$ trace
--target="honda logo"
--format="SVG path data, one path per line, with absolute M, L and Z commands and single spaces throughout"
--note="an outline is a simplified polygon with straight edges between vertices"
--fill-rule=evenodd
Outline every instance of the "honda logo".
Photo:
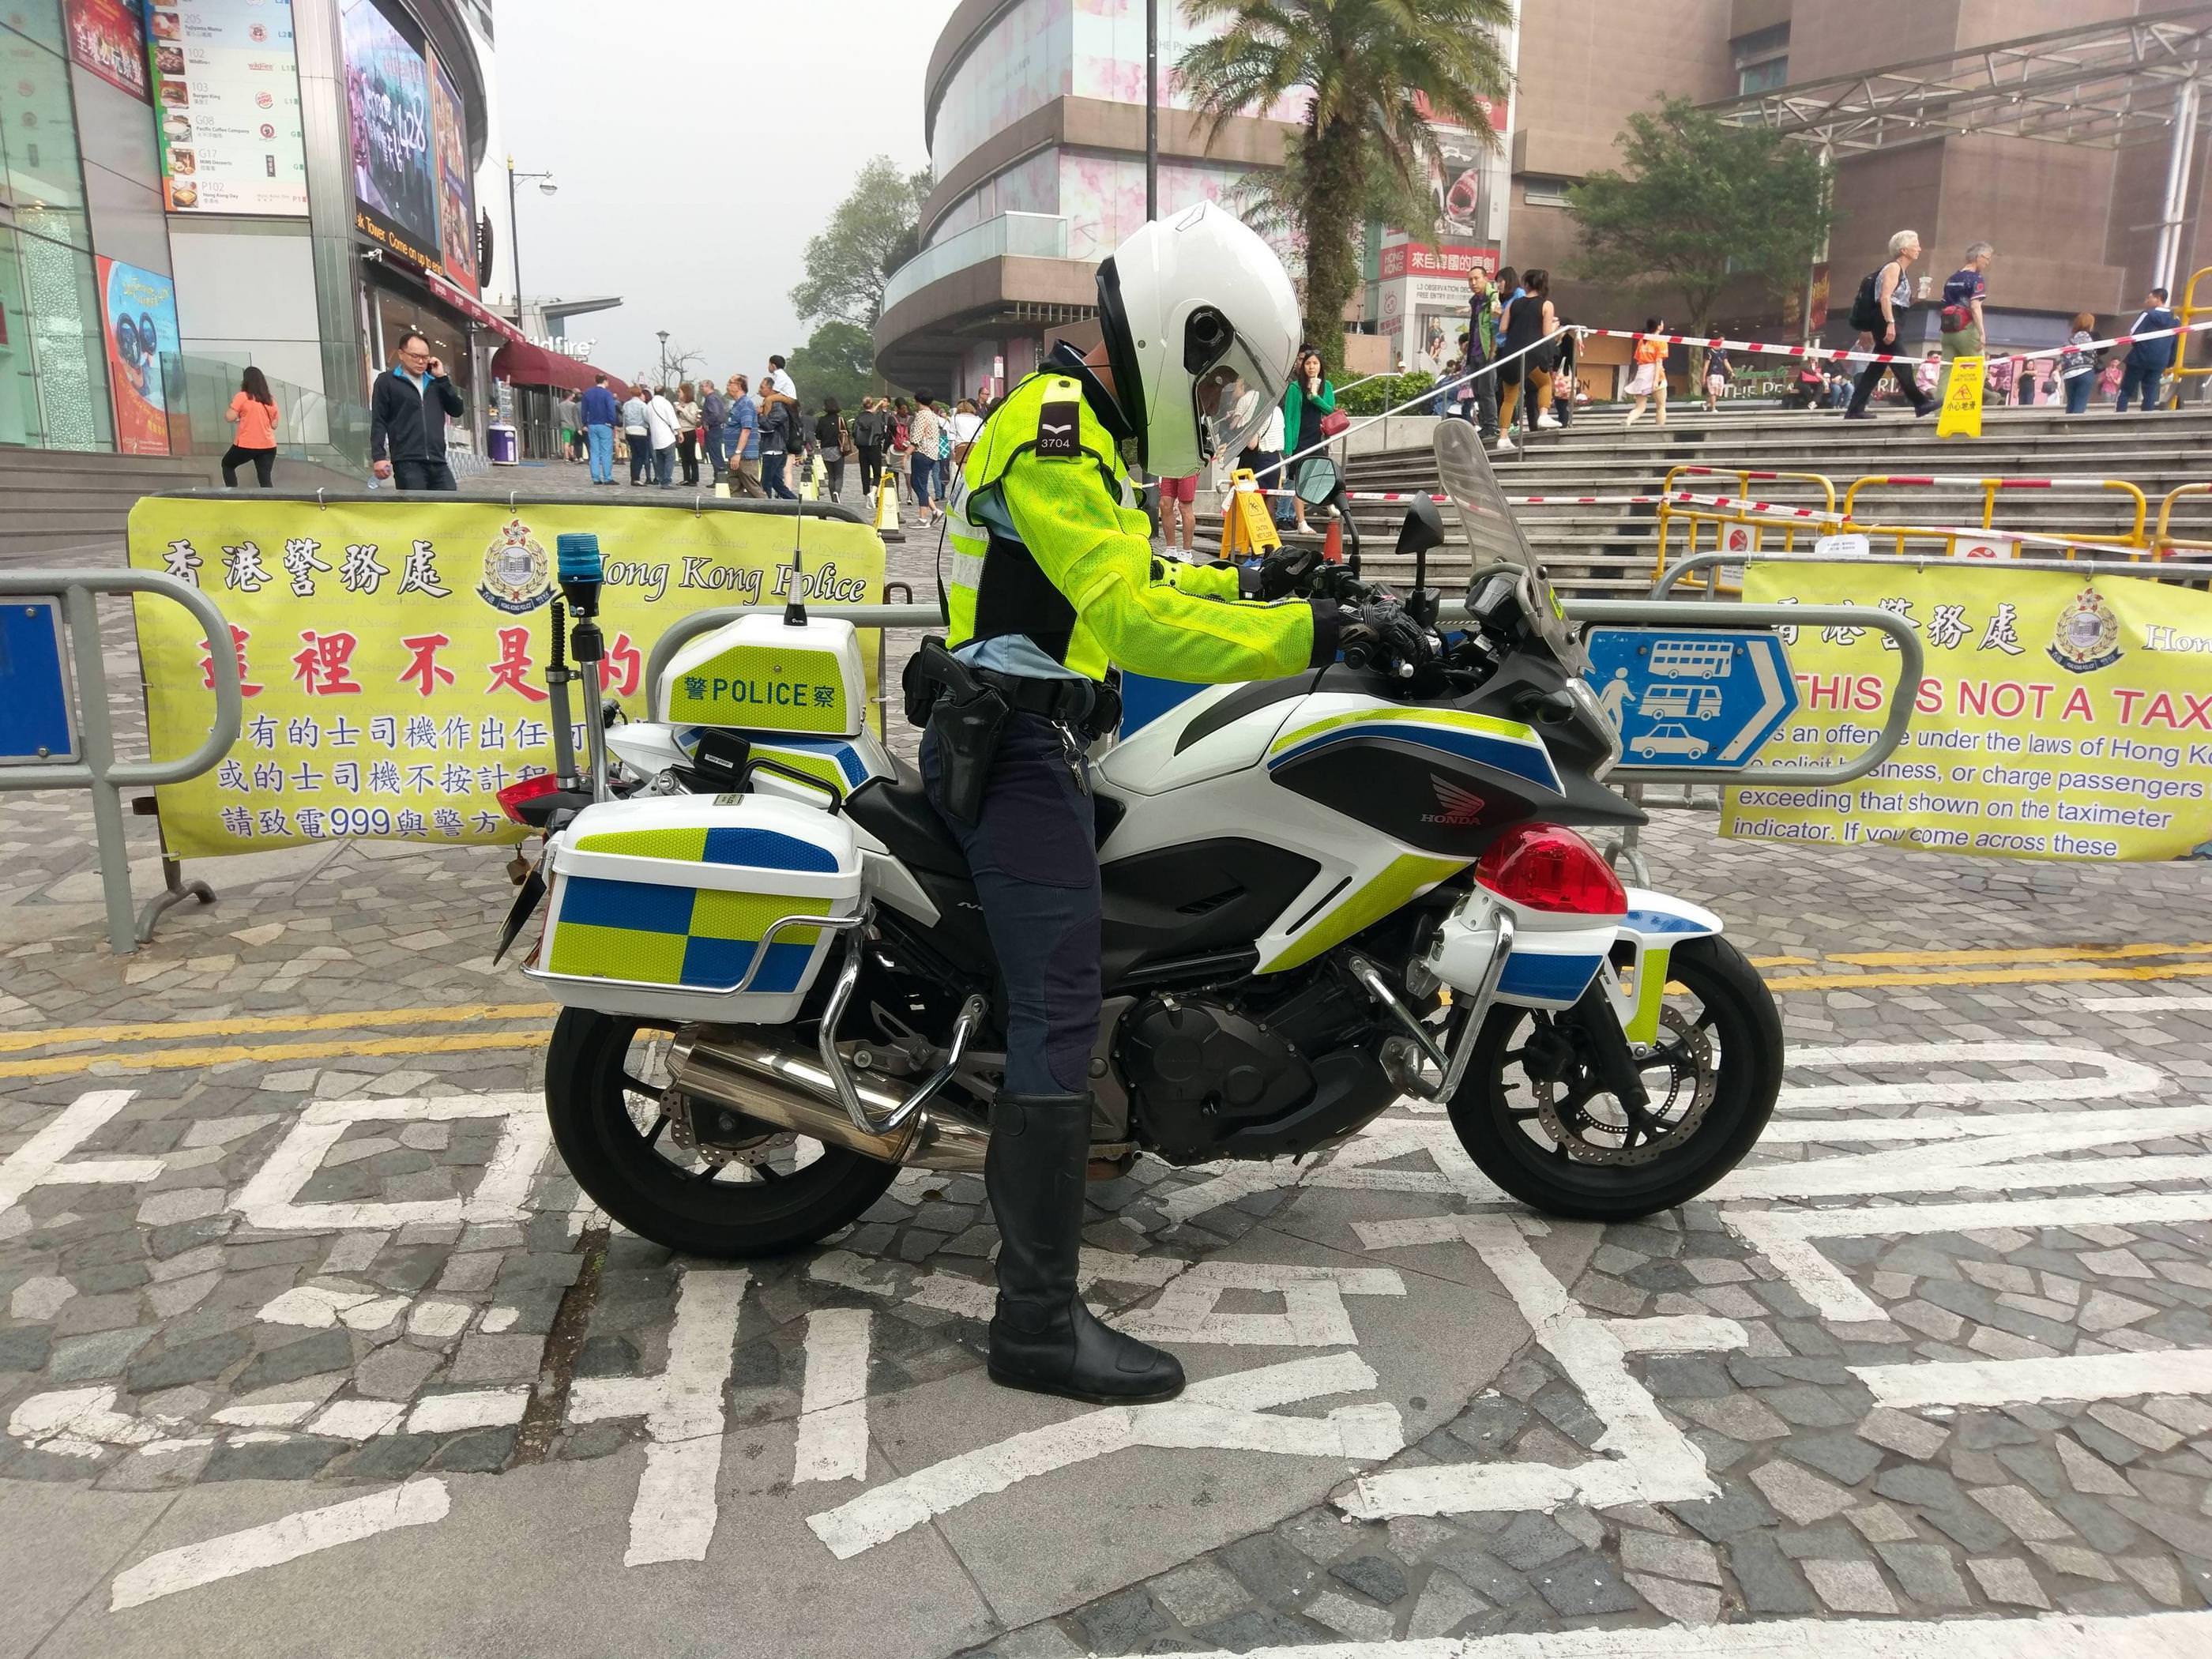
M 1431 773 L 1431 781 L 1437 800 L 1443 810 L 1438 812 L 1423 815 L 1422 823 L 1458 827 L 1474 826 L 1480 823 L 1486 806 L 1486 799 L 1447 778 Z

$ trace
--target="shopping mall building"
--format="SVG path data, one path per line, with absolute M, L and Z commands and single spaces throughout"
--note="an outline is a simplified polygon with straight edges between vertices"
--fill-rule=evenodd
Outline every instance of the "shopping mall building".
M 1541 0 L 1500 41 L 1516 75 L 1512 98 L 1492 112 L 1499 144 L 1441 129 L 1437 237 L 1369 227 L 1364 292 L 1346 320 L 1351 369 L 1436 367 L 1465 320 L 1466 273 L 1473 265 L 1551 268 L 1560 312 L 1586 324 L 1641 326 L 1645 301 L 1572 277 L 1578 240 L 1565 193 L 1583 176 L 1620 164 L 1614 140 L 1628 115 L 1666 94 L 1711 104 L 1816 82 L 1841 100 L 1869 70 L 1981 45 L 2131 17 L 2130 0 Z M 959 0 L 936 44 L 924 78 L 927 137 L 938 184 L 922 214 L 921 252 L 891 276 L 876 337 L 883 372 L 899 386 L 957 396 L 1020 376 L 1053 337 L 1092 338 L 1095 264 L 1145 218 L 1145 0 Z M 1998 108 L 1975 118 L 2001 130 L 1889 131 L 1878 149 L 1833 146 L 1838 220 L 1826 269 L 1835 272 L 1836 315 L 1814 331 L 1837 340 L 1856 278 L 1880 264 L 1893 231 L 1916 228 L 1929 252 L 1920 269 L 1939 284 L 1972 241 L 1998 246 L 1989 303 L 1993 342 L 2025 346 L 2058 343 L 2076 311 L 2128 320 L 2153 272 L 2169 147 L 2153 133 L 2122 149 L 2014 135 Z M 1160 0 L 1158 210 L 1164 215 L 1203 198 L 1243 208 L 1249 174 L 1279 165 L 1296 105 L 1231 120 L 1209 144 L 1172 73 L 1193 33 L 1173 0 Z M 1795 339 L 1805 325 L 1806 304 L 1750 295 L 1728 325 Z M 2209 146 L 2203 146 L 2180 190 L 2178 270 L 2193 270 Z M 1591 342 L 1584 360 L 1594 392 L 1609 393 L 1626 342 Z M 2087 80 L 2051 96 L 2094 106 L 2110 90 Z M 1960 77 L 1938 64 L 1915 72 L 1931 84 Z M 1932 329 L 1931 307 L 1913 316 L 1913 330 Z M 2029 67 L 2047 89 L 2052 73 L 2040 60 Z
M 228 442 L 221 415 L 245 365 L 260 366 L 276 390 L 286 445 L 356 465 L 366 452 L 367 391 L 405 329 L 421 330 L 470 398 L 469 433 L 480 444 L 496 380 L 580 382 L 580 366 L 531 343 L 514 325 L 506 162 L 497 146 L 489 0 L 0 0 L 0 445 L 136 454 L 204 453 Z

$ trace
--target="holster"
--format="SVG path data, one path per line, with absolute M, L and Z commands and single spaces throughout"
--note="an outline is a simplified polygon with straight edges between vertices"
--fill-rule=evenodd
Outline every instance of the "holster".
M 949 653 L 941 638 L 927 638 L 902 672 L 902 691 L 908 719 L 935 734 L 944 810 L 965 823 L 977 823 L 986 787 L 1011 708 L 1003 696 Z

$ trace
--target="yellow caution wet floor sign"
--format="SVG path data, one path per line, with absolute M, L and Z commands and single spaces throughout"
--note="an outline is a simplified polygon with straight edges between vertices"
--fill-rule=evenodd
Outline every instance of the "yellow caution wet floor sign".
M 1224 524 L 1221 552 L 1224 558 L 1238 554 L 1264 554 L 1282 545 L 1272 516 L 1267 495 L 1261 492 L 1253 472 L 1246 469 L 1234 471 L 1223 507 Z
M 1943 404 L 1938 415 L 1937 437 L 1981 436 L 1985 360 L 1979 356 L 1963 356 L 1952 361 Z

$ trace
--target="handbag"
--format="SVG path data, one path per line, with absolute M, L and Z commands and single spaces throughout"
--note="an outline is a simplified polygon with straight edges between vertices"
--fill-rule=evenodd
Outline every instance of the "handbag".
M 1322 414 L 1318 429 L 1325 439 L 1336 437 L 1348 429 L 1351 423 L 1349 416 L 1341 410 L 1333 409 Z

